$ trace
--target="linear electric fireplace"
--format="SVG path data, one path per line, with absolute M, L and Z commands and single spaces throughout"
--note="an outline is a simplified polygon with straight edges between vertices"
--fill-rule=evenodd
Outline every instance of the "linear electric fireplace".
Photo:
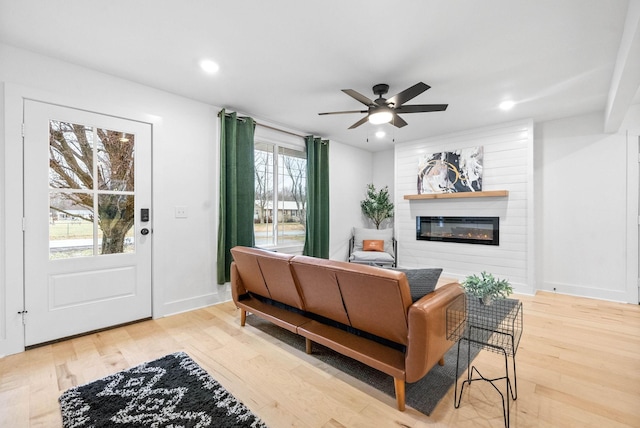
M 499 217 L 421 217 L 416 217 L 416 239 L 421 240 L 464 243 L 491 245 L 499 245 Z

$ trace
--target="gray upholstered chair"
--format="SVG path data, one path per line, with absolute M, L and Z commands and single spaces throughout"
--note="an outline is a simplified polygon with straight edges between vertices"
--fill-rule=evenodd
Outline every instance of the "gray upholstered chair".
M 349 262 L 384 267 L 397 267 L 397 243 L 393 235 L 393 229 L 379 229 L 355 228 L 349 242 Z

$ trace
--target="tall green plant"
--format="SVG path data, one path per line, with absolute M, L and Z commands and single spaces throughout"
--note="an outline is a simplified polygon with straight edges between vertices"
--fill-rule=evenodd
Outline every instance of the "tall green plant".
M 381 224 L 385 219 L 393 217 L 393 213 L 394 205 L 389 198 L 388 186 L 384 186 L 378 192 L 373 184 L 368 184 L 367 189 L 367 198 L 361 201 L 361 207 L 363 214 L 372 220 L 376 227 L 376 229 L 379 229 Z

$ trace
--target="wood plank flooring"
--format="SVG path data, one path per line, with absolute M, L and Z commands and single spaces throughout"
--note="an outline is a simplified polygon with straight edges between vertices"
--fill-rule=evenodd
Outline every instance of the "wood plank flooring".
M 404 412 L 396 411 L 394 399 L 300 352 L 292 349 L 248 325 L 242 329 L 239 325 L 239 312 L 230 302 L 160 319 L 141 322 L 37 348 L 0 359 L 0 427 L 61 427 L 58 397 L 66 389 L 177 351 L 185 351 L 189 355 L 272 428 L 287 427 L 503 427 L 500 395 L 488 384 L 477 382 L 465 389 L 460 409 L 453 409 L 453 387 L 429 417 L 409 408 Z M 524 302 L 524 332 L 517 355 L 518 400 L 511 405 L 511 427 L 640 427 L 640 306 L 540 292 L 535 296 L 515 296 Z M 486 377 L 498 377 L 504 374 L 504 359 L 498 354 L 482 351 L 474 363 Z

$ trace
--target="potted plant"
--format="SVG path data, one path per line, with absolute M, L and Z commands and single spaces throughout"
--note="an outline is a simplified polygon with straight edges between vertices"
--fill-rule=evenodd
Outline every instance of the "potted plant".
M 483 304 L 488 305 L 495 299 L 503 299 L 509 296 L 513 291 L 513 290 L 508 280 L 495 278 L 493 274 L 482 271 L 479 276 L 475 274 L 466 277 L 462 284 L 462 285 L 466 292 L 479 298 Z
M 388 218 L 393 217 L 394 204 L 391 202 L 388 190 L 388 186 L 384 186 L 378 192 L 373 184 L 368 184 L 367 189 L 367 198 L 361 201 L 361 208 L 363 213 L 366 217 L 370 218 L 376 227 L 376 229 L 380 229 L 381 223 Z

